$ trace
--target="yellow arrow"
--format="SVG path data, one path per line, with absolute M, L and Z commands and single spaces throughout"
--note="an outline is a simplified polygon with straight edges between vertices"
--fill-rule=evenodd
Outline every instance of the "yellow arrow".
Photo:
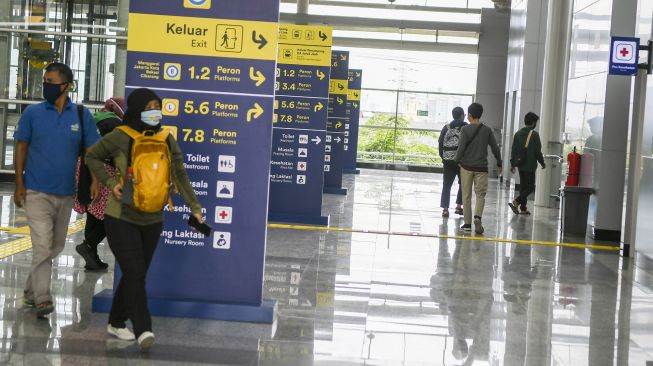
M 338 104 L 343 104 L 344 102 L 344 100 L 339 97 L 337 99 Z
M 326 76 L 322 71 L 318 70 L 317 69 L 316 75 L 320 78 L 318 79 L 323 80 Z
M 339 55 L 341 56 L 341 60 L 344 61 L 348 60 L 347 59 L 347 56 L 343 54 Z
M 255 71 L 254 67 L 250 67 L 249 76 L 252 81 L 256 81 L 256 86 L 258 87 L 263 84 L 266 80 L 265 76 L 259 71 Z
M 323 109 L 324 105 L 320 102 L 318 102 L 318 104 L 314 107 L 314 111 L 317 112 Z
M 335 126 L 336 129 L 340 129 L 338 128 L 342 127 L 342 123 L 341 122 L 337 122 Z
M 358 104 L 357 103 L 353 103 L 354 108 L 357 108 L 358 106 Z
M 255 103 L 253 108 L 249 109 L 247 113 L 247 122 L 251 122 L 254 119 L 256 119 L 260 117 L 264 112 L 263 108 L 257 103 Z

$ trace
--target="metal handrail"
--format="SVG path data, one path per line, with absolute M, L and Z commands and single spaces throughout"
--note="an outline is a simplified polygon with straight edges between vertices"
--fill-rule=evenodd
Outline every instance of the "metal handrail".
M 127 36 L 109 35 L 96 34 L 82 33 L 64 32 L 58 31 L 50 31 L 31 29 L 22 29 L 4 28 L 0 28 L 0 33 L 13 33 L 36 34 L 46 35 L 61 36 L 77 37 L 86 38 L 91 38 L 119 40 L 127 40 Z

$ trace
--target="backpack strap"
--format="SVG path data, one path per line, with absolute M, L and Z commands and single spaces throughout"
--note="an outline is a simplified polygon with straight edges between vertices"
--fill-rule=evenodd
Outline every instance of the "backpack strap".
M 85 136 L 84 131 L 84 110 L 82 105 L 78 104 L 77 103 L 78 120 L 79 120 L 81 136 L 80 143 L 79 156 L 82 157 L 84 156 L 84 152 L 85 148 L 84 140 Z
M 529 145 L 533 132 L 533 130 L 531 130 L 528 135 L 524 148 L 525 149 L 527 149 Z
M 126 134 L 134 140 L 139 139 L 142 135 L 142 134 L 130 127 L 126 125 L 122 125 L 115 128 L 119 130 Z

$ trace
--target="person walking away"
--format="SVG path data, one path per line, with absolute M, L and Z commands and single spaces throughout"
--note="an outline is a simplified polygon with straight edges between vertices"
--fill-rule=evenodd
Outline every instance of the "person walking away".
M 473 212 L 474 225 L 476 234 L 482 234 L 484 230 L 482 219 L 488 185 L 488 145 L 497 161 L 497 166 L 501 169 L 501 154 L 492 130 L 480 122 L 483 112 L 483 106 L 478 103 L 472 103 L 468 108 L 468 120 L 470 124 L 462 128 L 461 133 L 460 143 L 453 161 L 460 165 L 460 171 L 463 194 L 464 223 L 461 227 L 462 231 L 470 232 L 472 220 L 472 188 L 476 197 L 475 208 Z
M 457 107 L 452 110 L 452 115 L 454 120 L 444 127 L 440 134 L 439 141 L 439 152 L 443 162 L 444 175 L 443 178 L 443 189 L 441 195 L 441 199 L 442 217 L 449 217 L 450 196 L 451 188 L 456 178 L 458 178 L 458 191 L 456 199 L 456 207 L 455 212 L 458 216 L 463 214 L 462 201 L 462 189 L 460 185 L 460 169 L 457 163 L 453 160 L 459 145 L 460 136 L 462 128 L 467 124 L 464 120 L 464 111 L 461 107 Z
M 80 203 L 76 194 L 73 209 L 80 214 L 86 213 L 86 222 L 84 232 L 84 241 L 75 247 L 76 251 L 84 258 L 85 264 L 85 269 L 89 271 L 99 271 L 106 270 L 109 265 L 101 260 L 98 254 L 98 246 L 103 241 L 106 236 L 104 225 L 104 214 L 108 200 L 111 194 L 111 190 L 108 187 L 101 185 L 98 199 L 86 205 Z M 101 136 L 104 136 L 110 132 L 116 127 L 122 124 L 122 120 L 124 107 L 124 99 L 115 97 L 107 100 L 104 108 L 100 111 L 93 114 L 94 119 Z M 105 168 L 108 174 L 115 178 L 115 168 L 112 161 L 105 161 Z M 78 162 L 77 177 L 79 177 L 80 171 L 80 162 Z
M 15 174 L 15 186 L 14 201 L 17 207 L 24 207 L 30 231 L 32 246 L 32 263 L 24 292 L 24 306 L 30 308 L 35 307 L 38 316 L 45 316 L 54 310 L 50 289 L 51 283 L 52 261 L 64 248 L 73 205 L 73 196 L 75 192 L 75 174 L 76 164 L 81 148 L 88 148 L 97 142 L 100 138 L 90 111 L 84 107 L 75 105 L 68 96 L 73 84 L 73 73 L 67 65 L 60 63 L 51 63 L 45 69 L 43 80 L 43 94 L 45 101 L 28 107 L 22 114 L 14 137 L 16 141 Z M 96 196 L 97 185 L 93 184 L 91 191 L 91 198 Z
M 122 271 L 122 276 L 114 294 L 107 331 L 122 340 L 136 340 L 144 353 L 154 344 L 151 316 L 148 308 L 146 289 L 146 276 L 161 234 L 163 222 L 163 209 L 166 203 L 171 180 L 197 219 L 202 222 L 202 208 L 196 197 L 184 167 L 182 151 L 174 138 L 167 129 L 161 127 L 161 99 L 151 90 L 143 88 L 132 91 L 127 100 L 127 109 L 124 120 L 126 126 L 121 126 L 105 136 L 87 154 L 87 165 L 103 184 L 113 191 L 106 208 L 104 222 L 109 245 Z M 118 177 L 113 177 L 104 169 L 104 162 L 111 158 L 118 172 Z M 147 136 L 148 150 L 136 149 Z M 157 160 L 156 164 L 141 164 L 151 159 L 154 155 Z M 125 324 L 129 318 L 133 326 L 133 334 Z M 131 175 L 143 177 L 138 183 L 130 179 Z M 164 169 L 170 173 L 160 178 L 159 169 Z
M 529 215 L 530 213 L 527 208 L 527 201 L 529 196 L 535 192 L 535 173 L 537 169 L 537 162 L 541 165 L 542 169 L 546 168 L 543 155 L 541 149 L 541 141 L 538 133 L 535 129 L 539 120 L 539 116 L 532 112 L 528 112 L 524 118 L 525 126 L 516 133 L 513 139 L 511 154 L 511 172 L 514 173 L 517 167 L 520 179 L 520 193 L 513 201 L 508 203 L 509 206 L 515 214 L 522 214 Z

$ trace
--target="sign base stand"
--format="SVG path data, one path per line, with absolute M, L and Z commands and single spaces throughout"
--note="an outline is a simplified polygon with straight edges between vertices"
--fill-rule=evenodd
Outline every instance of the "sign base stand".
M 360 174 L 360 170 L 358 169 L 343 169 L 343 173 L 346 174 L 354 174 L 358 175 Z
M 329 226 L 330 216 L 309 216 L 292 214 L 288 214 L 274 213 L 270 212 L 268 215 L 268 220 L 269 222 L 305 224 L 310 225 L 325 226 Z
M 329 187 L 325 186 L 323 189 L 323 193 L 331 194 L 346 195 L 347 195 L 348 192 L 346 188 L 334 187 Z
M 277 311 L 277 304 L 276 300 L 263 300 L 260 306 L 240 304 L 216 303 L 178 300 L 167 298 L 148 298 L 149 307 L 151 314 L 155 316 L 196 318 L 227 321 L 262 323 L 272 324 L 276 319 Z M 111 308 L 113 297 L 113 290 L 107 289 L 97 294 L 93 297 L 92 312 L 99 312 L 108 313 Z

